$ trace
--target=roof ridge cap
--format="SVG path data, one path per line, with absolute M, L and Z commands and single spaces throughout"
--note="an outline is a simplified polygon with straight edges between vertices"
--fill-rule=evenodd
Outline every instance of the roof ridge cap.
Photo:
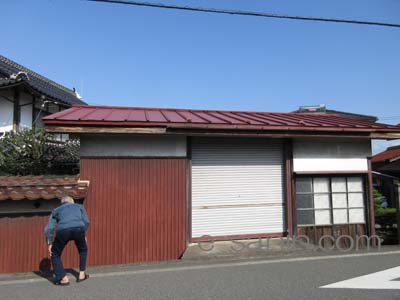
M 73 107 L 92 108 L 117 109 L 135 109 L 152 110 L 156 110 L 179 111 L 183 111 L 210 112 L 226 112 L 230 113 L 234 112 L 247 113 L 255 113 L 278 114 L 285 114 L 292 115 L 297 113 L 288 112 L 268 111 L 255 111 L 239 110 L 217 109 L 204 109 L 182 108 L 178 108 L 158 107 L 154 107 L 132 106 L 124 106 L 102 105 L 87 105 L 75 104 L 71 106 Z

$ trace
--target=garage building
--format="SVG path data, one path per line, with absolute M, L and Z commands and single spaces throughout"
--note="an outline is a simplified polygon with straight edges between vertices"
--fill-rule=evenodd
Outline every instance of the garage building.
M 88 238 L 89 244 L 95 251 L 90 252 L 89 265 L 100 265 L 178 259 L 183 255 L 188 244 L 196 241 L 305 235 L 315 242 L 324 234 L 335 236 L 345 234 L 353 236 L 374 234 L 374 219 L 370 165 L 371 139 L 400 139 L 400 127 L 348 118 L 334 114 L 277 113 L 90 106 L 75 106 L 69 109 L 44 118 L 47 131 L 79 134 L 81 141 L 81 169 L 80 180 L 91 183 L 84 204 L 92 221 Z

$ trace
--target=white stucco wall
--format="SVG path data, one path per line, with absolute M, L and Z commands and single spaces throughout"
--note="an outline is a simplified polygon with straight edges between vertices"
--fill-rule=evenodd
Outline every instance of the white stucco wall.
M 182 136 L 141 135 L 136 135 L 128 134 L 124 135 L 116 134 L 110 134 L 106 135 L 82 135 L 81 139 L 80 156 L 96 156 L 119 157 L 127 156 L 140 157 L 186 157 L 186 137 Z
M 13 127 L 13 103 L 5 98 L 13 100 L 14 94 L 13 96 L 14 91 L 0 91 L 0 132 L 12 131 Z M 31 128 L 32 124 L 32 96 L 26 93 L 21 93 L 20 98 L 21 111 L 20 118 L 20 128 Z
M 368 171 L 368 164 L 367 157 L 371 156 L 371 141 L 364 139 L 314 139 L 310 138 L 308 139 L 295 139 L 293 145 L 293 167 L 295 172 L 308 172 L 331 171 Z
M 13 96 L 11 92 L 7 91 L 0 91 L 0 133 L 1 133 L 12 130 L 13 128 L 13 103 L 5 99 L 7 98 L 12 99 Z
M 20 121 L 20 128 L 31 128 L 32 126 L 32 100 L 33 100 L 31 95 L 26 93 L 21 93 L 20 98 L 20 103 L 21 107 L 20 112 L 21 110 Z

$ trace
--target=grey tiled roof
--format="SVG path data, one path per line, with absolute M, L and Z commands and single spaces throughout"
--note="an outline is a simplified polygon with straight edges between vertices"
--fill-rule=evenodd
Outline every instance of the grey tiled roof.
M 15 79 L 5 78 L 0 78 L 0 87 L 5 86 L 7 86 L 15 84 L 19 82 L 19 81 Z
M 33 89 L 40 93 L 53 99 L 68 105 L 79 104 L 87 104 L 81 100 L 76 96 L 74 91 L 63 86 L 31 70 L 1 55 L 0 56 L 0 78 L 0 87 L 5 86 L 16 84 L 22 82 L 28 85 Z M 28 78 L 24 77 L 21 77 L 17 79 L 10 78 L 11 75 L 19 73 L 17 72 L 25 72 L 28 76 Z

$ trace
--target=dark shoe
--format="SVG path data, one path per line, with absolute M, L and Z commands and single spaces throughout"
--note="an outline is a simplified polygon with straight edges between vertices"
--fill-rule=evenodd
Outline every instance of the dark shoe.
M 80 277 L 78 276 L 77 282 L 81 282 L 89 278 L 89 274 L 85 273 L 85 277 L 82 279 L 78 278 Z
M 54 282 L 55 285 L 63 286 L 67 286 L 71 283 L 69 281 L 67 282 L 63 282 L 60 280 Z

